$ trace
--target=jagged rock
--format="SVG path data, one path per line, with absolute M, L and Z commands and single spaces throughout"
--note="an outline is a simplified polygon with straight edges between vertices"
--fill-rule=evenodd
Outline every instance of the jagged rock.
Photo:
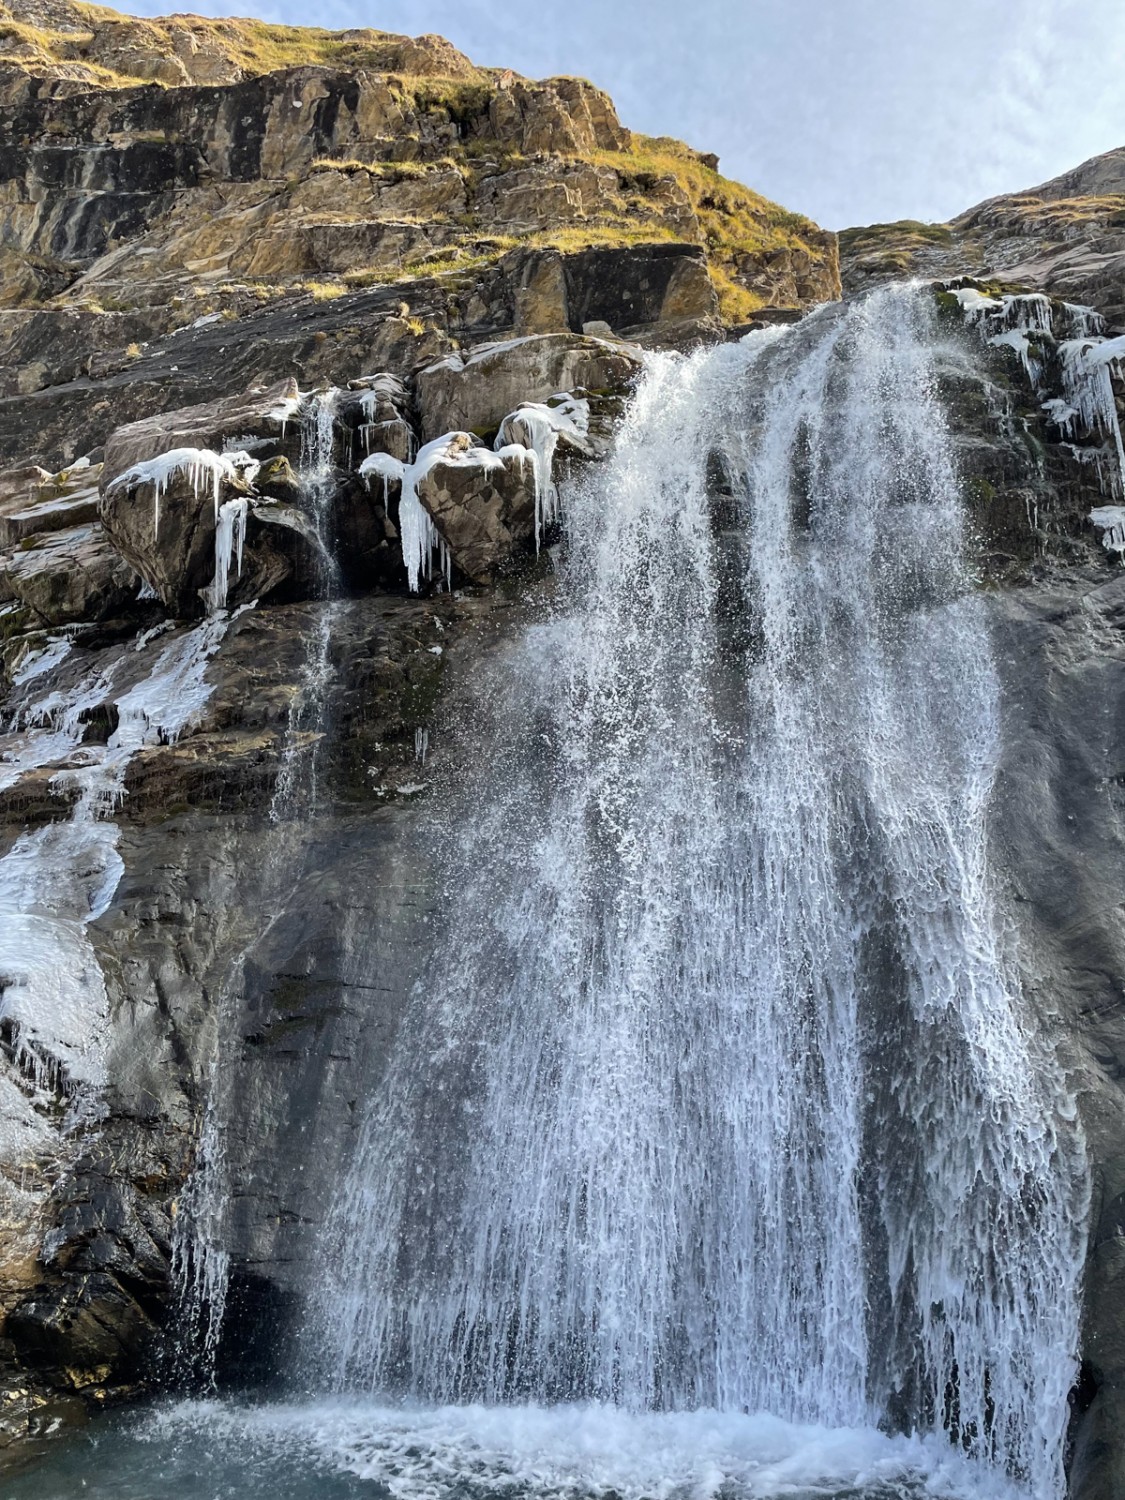
M 336 424 L 347 450 L 342 456 L 350 466 L 357 466 L 366 457 L 375 453 L 386 454 L 405 464 L 413 460 L 417 447 L 417 440 L 409 417 L 410 405 L 405 385 L 401 379 L 387 372 L 351 380 L 348 391 L 337 399 L 334 411 Z
M 0 569 L 10 594 L 46 624 L 59 625 L 80 621 L 100 621 L 125 609 L 135 597 L 140 583 L 134 570 L 110 542 L 99 522 L 29 537 L 0 561 Z
M 940 279 L 968 275 L 1032 291 L 1039 291 L 1097 308 L 1115 328 L 1125 327 L 1125 148 L 1117 148 L 1084 162 L 1076 168 L 1034 188 L 990 198 L 940 226 L 907 221 L 848 229 L 841 234 L 844 287 L 854 293 L 888 278 L 910 275 Z
M 12 547 L 31 536 L 98 520 L 98 483 L 101 466 L 88 464 L 54 475 L 35 467 L 0 475 L 0 547 Z
M 484 223 L 493 228 L 511 233 L 587 220 L 622 203 L 618 174 L 610 168 L 595 166 L 584 162 L 560 163 L 552 156 L 530 165 L 484 178 L 477 193 L 476 208 Z M 694 229 L 699 227 L 688 205 Z
M 625 393 L 641 369 L 640 352 L 620 344 L 569 333 L 526 337 L 450 356 L 419 372 L 415 382 L 423 437 L 430 441 L 444 433 L 462 430 L 482 434 L 494 432 L 503 418 L 524 401 L 542 401 L 562 391 L 592 391 L 605 395 Z
M 356 473 L 339 471 L 334 478 L 331 522 L 334 551 L 344 583 L 349 587 L 361 590 L 376 588 L 402 589 L 405 577 L 399 532 L 392 515 L 394 504 L 388 510 L 388 495 L 382 486 L 366 484 Z M 390 452 L 384 448 L 373 448 L 372 452 Z
M 260 495 L 296 506 L 301 501 L 301 489 L 300 484 L 287 458 L 279 456 L 265 461 L 259 470 L 254 486 Z

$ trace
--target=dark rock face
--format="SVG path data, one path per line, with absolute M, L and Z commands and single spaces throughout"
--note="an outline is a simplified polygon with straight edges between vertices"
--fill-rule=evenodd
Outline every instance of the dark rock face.
M 1103 564 L 1068 569 L 1047 568 L 1033 586 L 999 594 L 992 603 L 993 627 L 1004 691 L 1004 751 L 992 824 L 997 864 L 1005 872 L 1020 921 L 1021 955 L 1028 998 L 1063 1037 L 1063 1056 L 1077 1089 L 1094 1175 L 1085 1305 L 1082 1407 L 1071 1474 L 1072 1494 L 1087 1500 L 1117 1495 L 1125 1478 L 1120 1423 L 1125 1375 L 1125 1326 L 1122 1298 L 1121 1210 L 1125 1188 L 1125 1117 L 1120 1106 L 1125 1047 L 1122 977 L 1125 970 L 1125 929 L 1116 895 L 1125 883 L 1125 819 L 1121 795 L 1125 692 L 1121 651 L 1125 606 L 1125 576 Z

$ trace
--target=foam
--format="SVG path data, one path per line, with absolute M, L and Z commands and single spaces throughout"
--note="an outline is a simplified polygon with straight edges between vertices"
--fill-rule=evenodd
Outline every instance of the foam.
M 941 1440 L 886 1436 L 874 1428 L 841 1429 L 786 1423 L 772 1416 L 717 1412 L 635 1413 L 597 1404 L 408 1408 L 347 1401 L 251 1406 L 214 1401 L 177 1403 L 154 1412 L 142 1432 L 149 1443 L 190 1442 L 197 1436 L 235 1447 L 241 1453 L 264 1453 L 385 1486 L 395 1500 L 442 1500 L 451 1494 L 618 1498 L 624 1500 L 704 1500 L 732 1494 L 751 1500 L 809 1495 L 928 1496 L 967 1500 L 1019 1496 L 1019 1487 L 967 1463 Z

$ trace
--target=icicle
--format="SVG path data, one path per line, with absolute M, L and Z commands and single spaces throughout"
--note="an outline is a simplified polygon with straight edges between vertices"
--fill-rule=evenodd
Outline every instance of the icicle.
M 221 454 L 206 449 L 178 448 L 133 466 L 116 477 L 108 487 L 107 494 L 120 488 L 130 490 L 146 485 L 152 485 L 154 506 L 154 538 L 159 536 L 161 499 L 175 478 L 185 476 L 197 501 L 209 492 L 213 501 L 216 526 L 218 522 L 221 486 L 225 482 L 253 485 L 261 465 L 244 451 Z
M 1125 560 L 1125 506 L 1115 506 L 1099 507 L 1090 511 L 1089 518 L 1093 525 L 1102 532 L 1101 541 L 1104 548 Z
M 516 446 L 528 450 L 534 460 L 535 504 L 535 540 L 537 553 L 540 545 L 542 527 L 557 519 L 558 493 L 553 481 L 554 457 L 560 437 L 568 436 L 582 443 L 588 434 L 589 407 L 587 402 L 568 393 L 560 393 L 549 403 L 524 403 L 502 420 L 495 442 L 496 451 L 506 453 Z
M 1066 401 L 1075 411 L 1084 432 L 1088 434 L 1099 432 L 1112 439 L 1118 460 L 1118 475 L 1115 487 L 1119 490 L 1125 482 L 1125 449 L 1117 413 L 1113 381 L 1114 376 L 1121 378 L 1125 371 L 1125 336 L 1109 340 L 1075 339 L 1060 345 Z
M 236 559 L 237 573 L 241 577 L 243 553 L 249 501 L 243 496 L 226 501 L 221 508 L 215 532 L 215 561 L 213 581 L 205 592 L 208 609 L 212 612 L 226 608 L 229 587 L 229 578 L 232 559 Z

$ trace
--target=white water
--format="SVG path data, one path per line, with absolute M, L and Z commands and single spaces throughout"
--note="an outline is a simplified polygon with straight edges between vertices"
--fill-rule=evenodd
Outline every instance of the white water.
M 906 288 L 886 288 L 859 305 L 695 356 L 654 358 L 605 473 L 568 499 L 568 562 L 556 618 L 532 629 L 479 699 L 493 708 L 476 762 L 492 769 L 451 829 L 445 933 L 372 1105 L 328 1234 L 326 1272 L 312 1320 L 322 1368 L 335 1387 L 423 1404 L 478 1403 L 502 1426 L 519 1403 L 591 1402 L 632 1415 L 641 1460 L 697 1425 L 738 1428 L 742 1412 L 854 1434 L 880 1423 L 950 1438 L 975 1461 L 1044 1500 L 1060 1496 L 1067 1393 L 1075 1374 L 1086 1183 L 1074 1108 L 1020 987 L 988 867 L 987 808 L 998 752 L 998 696 L 984 602 L 965 573 L 960 494 L 930 367 L 928 305 Z

